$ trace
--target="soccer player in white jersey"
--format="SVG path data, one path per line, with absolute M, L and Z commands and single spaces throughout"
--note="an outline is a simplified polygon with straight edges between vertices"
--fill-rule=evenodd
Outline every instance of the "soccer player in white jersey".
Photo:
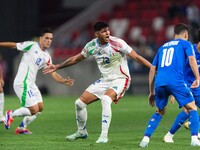
M 26 128 L 28 124 L 29 124 L 34 120 L 35 120 L 37 115 L 41 113 L 43 109 L 43 101 L 42 96 L 36 84 L 35 85 L 36 78 L 38 71 L 39 70 L 47 66 L 52 63 L 51 57 L 48 52 L 48 49 L 51 45 L 53 38 L 53 34 L 51 29 L 47 28 L 43 30 L 40 32 L 39 42 L 29 41 L 19 43 L 11 42 L 0 42 L 0 46 L 4 47 L 13 48 L 18 48 L 16 49 L 24 52 L 21 61 L 19 65 L 18 71 L 13 84 L 14 90 L 21 102 L 21 106 L 20 108 L 13 111 L 14 110 L 8 110 L 6 113 L 6 119 L 4 123 L 6 128 L 9 129 L 14 117 L 21 116 L 25 116 L 23 120 L 20 124 L 18 128 L 16 128 L 16 134 L 31 134 L 31 132 Z M 54 80 L 60 83 L 68 85 L 73 85 L 74 80 L 69 78 L 63 78 L 58 74 L 55 72 L 51 74 L 51 76 Z
M 75 140 L 79 138 L 87 138 L 88 134 L 86 128 L 87 115 L 87 111 L 86 106 L 100 99 L 102 106 L 102 130 L 100 136 L 96 142 L 97 143 L 108 143 L 108 131 L 111 120 L 112 113 L 111 110 L 111 102 L 117 103 L 119 99 L 123 96 L 125 92 L 128 88 L 131 80 L 127 63 L 127 56 L 146 66 L 150 68 L 151 67 L 151 63 L 141 56 L 136 53 L 125 41 L 116 37 L 110 36 L 110 31 L 107 23 L 103 22 L 96 22 L 93 27 L 95 34 L 96 38 L 87 43 L 83 49 L 81 53 L 71 57 L 59 64 L 55 65 L 51 65 L 42 71 L 45 73 L 50 73 L 56 70 L 73 65 L 85 59 L 90 56 L 94 57 L 98 65 L 98 67 L 102 75 L 102 77 L 88 87 L 79 98 L 75 101 L 76 115 L 78 130 L 77 132 L 73 134 L 66 137 L 67 140 Z
M 4 122 L 5 121 L 5 117 L 3 112 L 4 110 L 4 90 L 3 89 L 4 85 L 4 81 L 3 76 L 2 68 L 0 65 L 0 122 Z

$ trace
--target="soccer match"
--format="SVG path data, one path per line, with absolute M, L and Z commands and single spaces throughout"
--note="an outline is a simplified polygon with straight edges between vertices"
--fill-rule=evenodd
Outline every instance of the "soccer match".
M 78 150 L 135 150 L 139 149 L 160 150 L 177 150 L 200 149 L 200 118 L 199 114 L 200 100 L 200 0 L 194 0 L 150 0 L 75 0 L 71 1 L 66 0 L 49 1 L 45 0 L 23 1 L 25 0 L 12 1 L 2 0 L 0 7 L 1 12 L 0 37 L 0 150 Z

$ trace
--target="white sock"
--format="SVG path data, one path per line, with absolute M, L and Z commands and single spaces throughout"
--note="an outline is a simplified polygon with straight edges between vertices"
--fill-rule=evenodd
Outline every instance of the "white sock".
M 194 135 L 195 136 L 191 136 L 191 141 L 198 141 L 198 136 Z
M 37 116 L 35 115 L 31 115 L 33 116 L 25 116 L 22 122 L 23 122 L 23 126 L 18 126 L 21 127 L 26 128 L 28 124 L 29 124 L 35 120 Z M 21 125 L 21 124 L 20 123 L 20 125 Z
M 31 114 L 30 110 L 28 108 L 22 107 L 18 109 L 17 109 L 12 112 L 11 117 L 13 117 L 13 118 L 17 116 L 30 116 Z
M 167 136 L 172 136 L 173 138 L 174 134 L 171 134 L 169 131 L 167 134 Z
M 105 95 L 102 97 L 101 104 L 102 102 L 102 128 L 101 135 L 99 136 L 104 137 L 106 137 L 107 139 L 108 133 L 108 132 L 112 116 L 111 106 L 112 100 L 109 96 Z
M 79 99 L 78 98 L 75 102 L 76 113 L 76 117 L 78 129 L 79 132 L 83 133 L 85 131 L 86 127 L 87 115 L 87 111 L 86 107 L 87 105 Z
M 35 115 L 29 116 L 25 116 L 21 123 L 20 122 L 19 129 L 23 129 L 27 127 L 28 125 L 29 124 L 34 121 L 37 117 L 37 116 L 41 114 L 41 112 L 36 113 Z
M 3 114 L 4 110 L 4 93 L 2 93 L 4 92 L 0 93 L 0 116 L 3 116 L 4 112 Z

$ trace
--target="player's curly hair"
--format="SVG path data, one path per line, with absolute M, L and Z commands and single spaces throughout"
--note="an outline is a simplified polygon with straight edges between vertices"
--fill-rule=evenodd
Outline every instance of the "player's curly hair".
M 178 35 L 186 31 L 188 31 L 188 26 L 187 25 L 183 23 L 178 23 L 180 24 L 175 25 L 174 30 L 174 34 Z
M 50 28 L 45 28 L 41 29 L 41 30 L 39 34 L 39 36 L 42 36 L 46 33 L 53 33 L 52 29 Z
M 96 22 L 93 26 L 94 33 L 95 32 L 99 31 L 103 28 L 108 27 L 108 24 L 102 21 L 100 21 Z

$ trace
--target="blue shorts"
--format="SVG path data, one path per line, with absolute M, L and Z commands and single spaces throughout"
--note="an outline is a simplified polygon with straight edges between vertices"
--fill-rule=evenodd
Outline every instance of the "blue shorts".
M 180 108 L 193 101 L 194 101 L 194 98 L 190 90 L 191 89 L 187 87 L 185 83 L 178 85 L 173 85 L 159 86 L 155 88 L 155 97 L 156 107 L 160 109 L 161 110 L 163 110 L 167 104 L 168 103 L 168 99 L 170 95 L 173 95 L 177 101 L 179 105 L 179 109 Z
M 190 89 L 193 95 L 195 102 L 196 105 L 199 109 L 200 107 L 200 87 L 196 88 Z

